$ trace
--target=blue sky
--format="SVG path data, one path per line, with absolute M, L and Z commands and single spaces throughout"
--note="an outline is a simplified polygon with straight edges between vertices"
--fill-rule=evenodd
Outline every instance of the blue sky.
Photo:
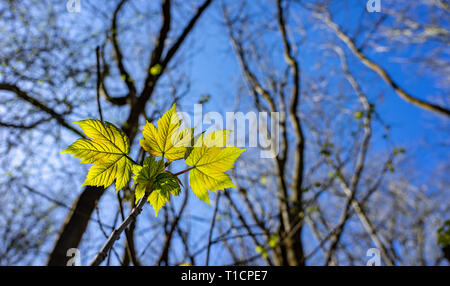
M 377 102 L 377 110 L 382 117 L 386 124 L 390 125 L 392 138 L 396 145 L 412 148 L 417 165 L 426 168 L 432 167 L 434 162 L 448 157 L 448 148 L 440 143 L 448 141 L 449 132 L 447 119 L 413 105 L 400 98 L 379 76 L 360 64 L 357 59 L 349 57 L 349 61 L 351 70 L 357 73 L 364 73 L 361 84 L 372 100 L 376 100 L 379 95 L 383 96 L 383 101 Z M 190 108 L 191 98 L 207 93 L 213 95 L 212 101 L 204 107 L 204 111 L 221 109 L 226 112 L 234 104 L 236 85 L 241 72 L 232 51 L 227 35 L 227 30 L 222 26 L 219 9 L 211 9 L 197 28 L 194 38 L 201 43 L 200 52 L 195 54 L 190 67 L 194 79 L 191 93 L 186 107 Z M 385 53 L 377 53 L 368 48 L 365 51 L 368 57 L 387 70 L 396 82 L 407 91 L 419 98 L 445 105 L 449 102 L 440 102 L 447 97 L 446 90 L 436 85 L 437 81 L 442 79 L 426 72 L 417 74 L 417 66 L 396 61 L 396 56 L 405 58 L 422 50 L 426 51 L 428 47 L 424 45 L 415 45 L 409 52 L 402 49 L 397 52 L 395 46 L 390 45 L 392 51 Z M 308 72 L 308 66 L 314 65 L 315 55 L 311 56 L 310 51 L 304 51 L 305 57 L 299 57 L 304 72 Z M 344 29 L 352 30 L 357 28 L 357 21 L 347 21 L 337 14 L 336 19 Z M 361 16 L 361 5 L 348 5 L 349 8 L 353 7 L 355 18 Z M 374 21 L 380 16 L 375 13 L 367 13 L 362 16 Z M 311 42 L 324 40 L 314 36 L 308 35 Z M 363 81 L 369 77 L 370 82 Z M 445 60 L 450 60 L 447 56 Z

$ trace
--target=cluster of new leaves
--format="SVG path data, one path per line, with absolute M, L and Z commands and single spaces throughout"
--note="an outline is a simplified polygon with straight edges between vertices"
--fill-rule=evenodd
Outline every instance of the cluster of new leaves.
M 181 124 L 174 106 L 158 120 L 156 128 L 151 122 L 147 122 L 143 131 L 144 138 L 140 140 L 140 145 L 149 155 L 144 161 L 142 166 L 135 163 L 129 156 L 130 146 L 128 138 L 121 130 L 110 123 L 91 119 L 77 122 L 89 139 L 79 139 L 62 152 L 71 154 L 78 158 L 82 159 L 81 163 L 94 164 L 89 170 L 87 177 L 83 185 L 100 186 L 107 188 L 115 182 L 117 192 L 126 186 L 130 180 L 131 172 L 133 175 L 136 201 L 140 200 L 145 194 L 149 192 L 148 201 L 153 207 L 156 215 L 161 208 L 170 200 L 170 195 L 177 196 L 180 192 L 180 182 L 177 175 L 189 172 L 189 183 L 195 195 L 203 201 L 209 204 L 209 198 L 208 191 L 215 191 L 235 187 L 229 175 L 225 172 L 233 168 L 233 164 L 244 150 L 226 144 L 228 139 L 229 131 L 225 130 L 216 131 L 206 135 L 202 133 L 194 137 L 194 130 L 189 128 L 180 129 Z M 183 159 L 189 167 L 185 170 L 175 174 L 165 170 L 173 161 Z

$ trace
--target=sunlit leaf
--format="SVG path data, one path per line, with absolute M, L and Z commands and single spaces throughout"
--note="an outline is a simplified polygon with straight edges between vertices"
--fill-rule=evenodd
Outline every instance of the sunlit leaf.
M 170 174 L 165 172 L 158 175 L 155 179 L 153 187 L 153 191 L 150 195 L 148 199 L 149 203 L 154 207 L 156 217 L 159 211 L 166 203 L 170 201 L 170 195 L 178 196 L 180 192 L 180 187 L 178 183 L 177 178 Z
M 133 173 L 137 176 L 133 177 L 134 181 L 133 185 L 137 185 L 135 191 L 136 203 L 143 197 L 147 188 L 152 187 L 155 178 L 159 174 L 164 170 L 164 164 L 163 160 L 157 160 L 152 156 L 145 158 L 142 168 L 141 166 L 137 166 L 133 169 Z
M 225 146 L 229 132 L 226 130 L 220 130 L 206 135 L 202 134 L 198 139 L 194 147 L 186 160 L 186 164 L 193 167 L 189 175 L 189 183 L 195 195 L 203 201 L 209 204 L 209 197 L 208 190 L 212 191 L 221 190 L 227 188 L 236 187 L 231 180 L 230 176 L 224 173 L 232 168 L 239 155 L 246 150 L 230 146 Z
M 150 69 L 150 73 L 155 76 L 155 75 L 159 75 L 161 72 L 162 68 L 160 64 L 157 64 L 153 66 Z
M 69 153 L 82 160 L 81 162 L 87 164 L 94 164 L 89 170 L 86 180 L 82 185 L 99 186 L 108 187 L 115 181 L 117 191 L 125 187 L 129 181 L 133 164 L 128 155 L 130 147 L 128 138 L 121 130 L 110 123 L 89 119 L 76 122 L 90 139 L 79 139 L 60 153 Z
M 156 217 L 159 211 L 170 199 L 170 195 L 178 196 L 180 192 L 180 188 L 177 177 L 168 172 L 164 171 L 164 160 L 157 160 L 152 156 L 145 159 L 142 167 L 135 167 L 136 174 L 133 185 L 137 184 L 135 191 L 136 203 L 144 196 L 146 190 L 150 189 L 151 187 L 152 191 L 148 198 L 148 202 L 152 205 L 155 211 L 155 215 Z
M 180 124 L 175 108 L 175 103 L 171 109 L 164 114 L 158 121 L 158 129 L 150 122 L 145 125 L 143 131 L 144 139 L 140 139 L 140 144 L 146 152 L 154 156 L 163 156 L 170 161 L 181 159 L 183 158 L 186 150 L 186 146 L 188 146 L 191 138 L 192 129 L 179 130 Z

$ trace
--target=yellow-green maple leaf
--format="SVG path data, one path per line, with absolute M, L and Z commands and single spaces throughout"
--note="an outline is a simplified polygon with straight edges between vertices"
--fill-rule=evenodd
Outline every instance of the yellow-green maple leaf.
M 203 201 L 209 204 L 209 196 L 208 191 L 224 190 L 225 188 L 236 187 L 231 180 L 230 176 L 224 172 L 232 168 L 234 163 L 240 155 L 245 150 L 230 146 L 225 146 L 230 131 L 224 130 L 219 130 L 206 135 L 202 134 L 197 140 L 194 147 L 185 161 L 187 165 L 192 166 L 189 176 L 189 183 L 195 195 Z
M 60 153 L 69 153 L 78 158 L 82 159 L 81 163 L 90 164 L 95 163 L 90 168 L 86 179 L 82 185 L 99 186 L 108 187 L 115 181 L 117 191 L 123 188 L 127 184 L 130 179 L 133 164 L 128 155 L 130 149 L 128 137 L 121 130 L 110 123 L 97 120 L 88 119 L 88 120 L 79 121 L 75 122 L 81 127 L 83 131 L 90 139 L 79 139 Z
M 136 203 L 143 197 L 147 188 L 152 187 L 153 183 L 155 177 L 164 170 L 164 160 L 157 160 L 152 156 L 145 158 L 143 166 L 136 166 L 133 171 L 137 176 L 133 177 L 134 181 L 133 185 L 137 184 L 135 191 Z
M 150 187 L 152 191 L 148 198 L 148 202 L 152 205 L 155 211 L 155 215 L 156 217 L 159 211 L 166 203 L 170 201 L 170 194 L 177 196 L 180 192 L 180 187 L 177 178 L 170 173 L 164 171 L 164 160 L 156 160 L 151 156 L 145 159 L 143 167 L 139 166 L 135 168 L 136 177 L 134 177 L 134 184 L 137 184 L 135 191 L 136 203 L 144 196 L 145 192 Z
M 173 175 L 167 172 L 164 172 L 156 176 L 153 186 L 153 192 L 149 195 L 148 201 L 153 207 L 155 211 L 155 215 L 156 217 L 159 211 L 166 203 L 170 201 L 170 195 L 178 196 L 180 192 L 180 187 L 178 183 L 177 178 Z
M 140 139 L 140 144 L 146 152 L 154 156 L 163 156 L 170 161 L 181 159 L 184 157 L 186 146 L 188 146 L 191 138 L 190 134 L 193 130 L 189 129 L 179 130 L 181 124 L 175 109 L 175 103 L 171 109 L 166 112 L 158 121 L 158 130 L 151 122 L 147 122 L 143 130 L 144 139 Z

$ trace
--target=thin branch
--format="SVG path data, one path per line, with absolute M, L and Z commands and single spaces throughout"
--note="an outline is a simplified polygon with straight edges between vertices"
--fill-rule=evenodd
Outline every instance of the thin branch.
M 118 68 L 120 72 L 122 79 L 128 87 L 129 96 L 134 96 L 136 93 L 136 88 L 133 80 L 128 72 L 125 67 L 123 55 L 118 41 L 118 15 L 120 11 L 128 0 L 122 0 L 118 5 L 113 13 L 112 26 L 111 30 L 112 34 L 112 41 L 114 49 L 117 59 Z
M 442 106 L 437 105 L 420 99 L 415 97 L 407 92 L 395 82 L 389 74 L 380 66 L 371 60 L 367 58 L 365 54 L 361 50 L 357 48 L 355 43 L 348 35 L 344 33 L 341 29 L 331 18 L 330 14 L 326 11 L 318 17 L 334 31 L 338 38 L 346 44 L 348 48 L 352 51 L 354 55 L 358 57 L 361 61 L 364 64 L 376 73 L 390 86 L 395 90 L 398 95 L 406 101 L 424 109 L 438 113 L 443 115 L 450 116 L 450 110 Z
M 388 252 L 375 233 L 375 230 L 355 198 L 357 191 L 357 186 L 363 170 L 366 157 L 371 136 L 371 108 L 366 96 L 357 82 L 349 70 L 345 56 L 342 50 L 338 47 L 334 47 L 334 49 L 340 58 L 344 74 L 356 93 L 360 100 L 365 112 L 365 117 L 363 122 L 364 128 L 364 135 L 357 161 L 354 173 L 348 186 L 345 180 L 341 179 L 341 183 L 347 196 L 345 206 L 338 224 L 331 238 L 331 245 L 326 258 L 326 266 L 330 263 L 333 255 L 337 248 L 346 223 L 351 216 L 350 209 L 352 205 L 361 221 L 368 231 L 374 241 L 381 250 L 384 259 L 387 265 L 394 265 L 393 261 L 389 257 Z
M 68 123 L 66 121 L 61 114 L 58 113 L 38 100 L 30 96 L 24 91 L 14 84 L 4 83 L 0 83 L 0 90 L 4 90 L 12 92 L 16 94 L 20 98 L 28 102 L 42 111 L 50 115 L 54 119 L 61 125 L 67 129 L 80 136 L 81 137 L 85 138 L 85 135 L 81 132 L 73 127 Z
M 168 258 L 169 250 L 170 248 L 173 235 L 177 228 L 182 215 L 186 207 L 188 200 L 188 194 L 189 194 L 188 190 L 186 190 L 184 199 L 181 207 L 178 213 L 171 223 L 171 227 L 169 231 L 167 232 L 164 245 L 163 250 L 158 261 L 158 265 L 162 265 L 160 264 L 164 261 L 166 261 L 166 266 L 168 263 Z M 185 245 L 185 249 L 187 247 L 186 243 Z
M 208 236 L 208 243 L 206 257 L 205 265 L 208 266 L 209 264 L 210 252 L 212 236 L 216 220 L 217 213 L 219 206 L 219 202 L 221 194 L 220 190 L 219 192 L 218 190 L 217 194 L 214 211 L 211 221 L 211 223 Z
M 247 222 L 242 213 L 233 200 L 229 192 L 225 191 L 224 194 L 226 198 L 227 198 L 229 202 L 231 207 L 234 211 L 238 217 L 239 220 L 242 224 L 248 233 L 253 242 L 256 246 L 261 246 L 262 244 L 256 237 L 250 226 Z M 273 263 L 269 256 L 265 257 L 265 258 L 268 264 L 272 266 L 274 264 Z
M 100 48 L 98 45 L 96 48 L 96 60 L 97 76 L 96 97 L 98 110 L 100 121 L 104 122 L 103 121 L 103 118 L 101 105 L 100 98 L 101 80 L 101 76 L 100 57 Z
M 277 16 L 278 24 L 281 35 L 284 48 L 284 57 L 291 70 L 293 86 L 291 94 L 291 102 L 289 108 L 289 113 L 296 137 L 294 174 L 292 180 L 292 188 L 291 199 L 294 205 L 290 210 L 289 225 L 286 226 L 288 250 L 288 258 L 292 265 L 299 265 L 304 260 L 303 247 L 301 239 L 301 233 L 303 224 L 301 220 L 298 224 L 291 241 L 290 233 L 292 229 L 295 218 L 299 218 L 299 214 L 303 212 L 303 194 L 302 187 L 303 183 L 305 139 L 300 117 L 297 112 L 300 103 L 301 89 L 300 67 L 298 60 L 294 57 L 292 45 L 287 34 L 287 27 L 282 0 L 277 0 Z
M 1 122 L 0 120 L 0 127 L 12 128 L 19 129 L 32 129 L 43 123 L 47 122 L 53 119 L 50 117 L 48 118 L 43 118 L 34 122 L 30 124 L 20 124 Z
M 128 216 L 117 229 L 114 230 L 109 237 L 102 248 L 97 254 L 89 266 L 97 266 L 101 264 L 107 256 L 109 251 L 117 240 L 119 239 L 122 232 L 129 226 L 131 222 L 135 220 L 142 211 L 142 209 L 153 190 L 148 190 L 141 199 L 138 205 L 134 208 L 132 210 Z
M 50 197 L 46 194 L 30 187 L 25 185 L 24 187 L 30 192 L 42 197 L 47 200 L 55 204 L 71 211 L 74 209 L 63 202 Z M 102 225 L 110 229 L 112 229 L 114 228 L 110 225 L 104 224 Z M 94 222 L 98 222 L 99 221 L 92 218 L 88 219 Z M 86 215 L 85 213 L 82 214 Z
M 195 14 L 191 19 L 187 25 L 186 25 L 181 34 L 168 51 L 163 61 L 162 62 L 162 66 L 166 68 L 167 65 L 180 47 L 191 31 L 200 17 L 212 2 L 212 0 L 205 0 L 201 6 L 199 6 Z
M 136 257 L 136 252 L 134 248 L 133 237 L 133 233 L 130 231 L 132 224 L 131 224 L 130 228 L 125 229 L 126 241 L 125 248 L 126 252 L 125 257 L 127 257 L 128 256 L 135 266 L 139 266 L 140 264 Z M 122 197 L 121 197 L 119 192 L 117 192 L 117 196 L 119 208 L 119 212 L 122 219 L 123 220 L 125 220 L 124 210 L 123 206 Z

